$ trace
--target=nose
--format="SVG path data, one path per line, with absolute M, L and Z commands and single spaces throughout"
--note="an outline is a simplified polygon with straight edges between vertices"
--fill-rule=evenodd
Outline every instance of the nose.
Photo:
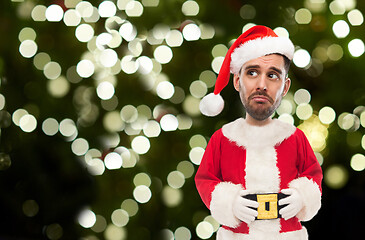
M 260 77 L 257 82 L 256 89 L 256 91 L 265 91 L 267 90 L 267 86 L 266 79 L 264 75 L 260 76 Z

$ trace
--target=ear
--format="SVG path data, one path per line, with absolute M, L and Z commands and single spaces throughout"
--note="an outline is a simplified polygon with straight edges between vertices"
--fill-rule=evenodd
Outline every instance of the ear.
M 238 74 L 234 74 L 233 80 L 234 88 L 237 89 L 235 90 L 239 92 L 240 88 L 240 81 L 239 83 L 240 79 Z
M 282 95 L 283 98 L 288 92 L 291 84 L 291 79 L 287 77 L 285 80 L 284 87 Z

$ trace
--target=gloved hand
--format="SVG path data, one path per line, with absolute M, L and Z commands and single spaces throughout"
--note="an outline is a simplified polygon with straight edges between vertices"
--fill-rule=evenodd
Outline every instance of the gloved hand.
M 249 224 L 254 221 L 258 214 L 257 210 L 255 210 L 249 207 L 258 208 L 259 205 L 258 202 L 244 198 L 245 195 L 249 194 L 247 190 L 240 190 L 239 194 L 235 200 L 234 199 L 232 210 L 233 210 L 233 214 L 240 220 L 248 224 Z
M 297 215 L 298 212 L 302 209 L 303 205 L 303 201 L 301 196 L 297 190 L 292 188 L 288 188 L 290 189 L 283 189 L 281 192 L 285 194 L 290 195 L 289 196 L 282 199 L 278 202 L 279 205 L 283 205 L 288 204 L 288 205 L 282 208 L 279 212 L 284 219 L 286 220 L 291 218 Z

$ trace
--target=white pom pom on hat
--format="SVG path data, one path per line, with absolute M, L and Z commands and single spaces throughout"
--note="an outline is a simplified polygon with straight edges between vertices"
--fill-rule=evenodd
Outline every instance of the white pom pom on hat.
M 220 94 L 209 93 L 208 95 L 207 95 L 201 100 L 200 105 L 200 109 L 201 113 L 207 116 L 215 116 L 217 115 L 223 110 L 224 106 L 224 101 Z
M 220 93 L 229 82 L 230 73 L 237 74 L 243 65 L 250 60 L 270 54 L 278 53 L 286 56 L 289 60 L 293 60 L 294 50 L 294 46 L 290 39 L 286 37 L 280 37 L 271 29 L 265 26 L 258 25 L 249 29 L 239 36 L 229 49 L 226 55 L 216 80 L 214 92 L 207 95 L 202 99 L 199 106 L 201 113 L 207 116 L 216 116 L 224 109 L 224 101 L 220 94 Z

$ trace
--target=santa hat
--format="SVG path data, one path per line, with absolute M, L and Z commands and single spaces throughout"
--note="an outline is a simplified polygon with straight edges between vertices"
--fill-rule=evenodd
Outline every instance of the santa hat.
M 228 83 L 230 78 L 230 73 L 238 74 L 243 64 L 253 59 L 267 55 L 276 53 L 284 55 L 290 60 L 292 60 L 294 53 L 294 46 L 290 39 L 286 37 L 280 37 L 271 29 L 265 26 L 258 25 L 249 29 L 239 36 L 229 49 L 226 55 L 216 80 L 214 92 L 207 95 L 200 101 L 200 111 L 207 116 L 216 116 L 224 109 L 224 100 L 219 94 Z

